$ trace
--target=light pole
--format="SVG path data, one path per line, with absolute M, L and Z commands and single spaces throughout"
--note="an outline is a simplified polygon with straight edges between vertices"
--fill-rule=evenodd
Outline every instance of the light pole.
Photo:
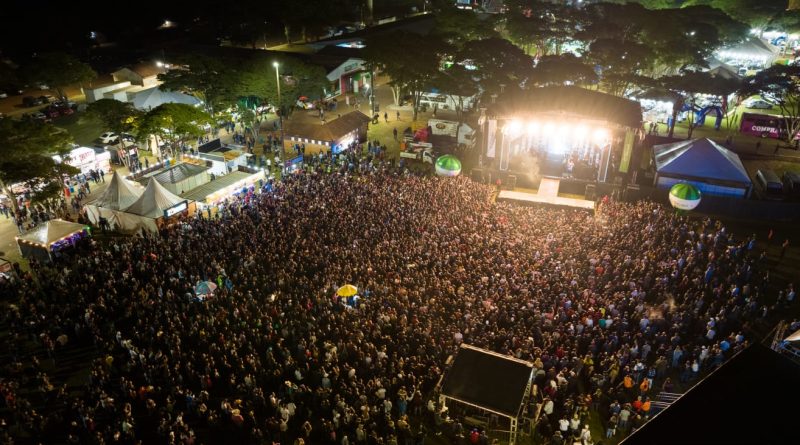
M 278 111 L 280 130 L 280 146 L 281 168 L 281 177 L 283 180 L 283 175 L 286 169 L 285 151 L 284 140 L 284 131 L 282 119 L 282 105 L 280 83 L 279 68 L 279 64 L 276 60 L 273 64 L 276 74 L 276 81 L 278 97 Z

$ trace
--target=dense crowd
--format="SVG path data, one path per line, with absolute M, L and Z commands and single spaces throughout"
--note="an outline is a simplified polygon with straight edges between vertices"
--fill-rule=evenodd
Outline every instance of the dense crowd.
M 420 444 L 427 435 L 441 434 L 460 443 L 487 443 L 486 435 L 466 428 L 457 416 L 440 410 L 435 390 L 447 360 L 463 342 L 534 362 L 541 414 L 536 430 L 545 440 L 560 444 L 573 435 L 587 443 L 597 440 L 586 425 L 589 412 L 599 412 L 610 436 L 623 434 L 646 420 L 654 393 L 673 388 L 672 376 L 690 382 L 747 344 L 748 325 L 766 314 L 764 257 L 754 238 L 738 239 L 712 220 L 689 220 L 654 203 L 601 202 L 596 216 L 583 211 L 522 207 L 492 201 L 493 188 L 462 178 L 445 179 L 370 172 L 362 175 L 301 173 L 261 194 L 232 202 L 215 219 L 194 218 L 152 235 L 91 242 L 53 266 L 33 264 L 37 279 L 27 276 L 0 290 L 19 299 L 16 308 L 3 316 L 10 333 L 8 375 L 0 384 L 4 415 L 0 427 L 7 443 L 12 436 L 71 443 L 209 443 Z M 89 378 L 79 397 L 49 379 L 38 360 L 64 361 L 62 349 L 90 344 L 94 357 Z M 338 286 L 355 284 L 361 296 L 355 308 L 336 296 Z M 47 354 L 30 363 L 19 348 L 26 340 L 38 343 Z M 220 284 L 213 297 L 198 301 L 193 291 L 200 280 Z M 19 387 L 38 384 L 38 395 L 18 396 Z M 41 412 L 31 407 L 30 397 L 44 399 Z

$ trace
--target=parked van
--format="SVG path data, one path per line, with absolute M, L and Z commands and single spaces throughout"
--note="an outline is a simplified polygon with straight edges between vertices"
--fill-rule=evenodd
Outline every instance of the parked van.
M 778 200 L 783 199 L 783 184 L 775 173 L 770 170 L 758 170 L 755 177 L 755 182 L 757 191 L 761 198 L 767 199 Z
M 800 199 L 800 173 L 788 171 L 786 171 L 783 175 L 782 179 L 784 191 L 787 196 L 797 199 Z

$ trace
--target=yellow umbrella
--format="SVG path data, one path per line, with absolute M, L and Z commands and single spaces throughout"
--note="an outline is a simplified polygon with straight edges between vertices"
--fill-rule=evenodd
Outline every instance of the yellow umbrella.
M 356 287 L 350 284 L 346 284 L 338 289 L 337 291 L 337 295 L 343 297 L 350 297 L 356 295 L 358 291 Z

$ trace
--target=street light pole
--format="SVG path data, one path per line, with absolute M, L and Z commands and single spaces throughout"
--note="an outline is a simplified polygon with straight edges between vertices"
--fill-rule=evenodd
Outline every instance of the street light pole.
M 278 97 L 278 111 L 280 130 L 280 140 L 281 174 L 281 179 L 283 179 L 283 175 L 286 169 L 284 131 L 282 119 L 282 104 L 280 84 L 279 67 L 279 63 L 274 61 L 273 65 L 275 69 L 276 75 L 276 81 Z

